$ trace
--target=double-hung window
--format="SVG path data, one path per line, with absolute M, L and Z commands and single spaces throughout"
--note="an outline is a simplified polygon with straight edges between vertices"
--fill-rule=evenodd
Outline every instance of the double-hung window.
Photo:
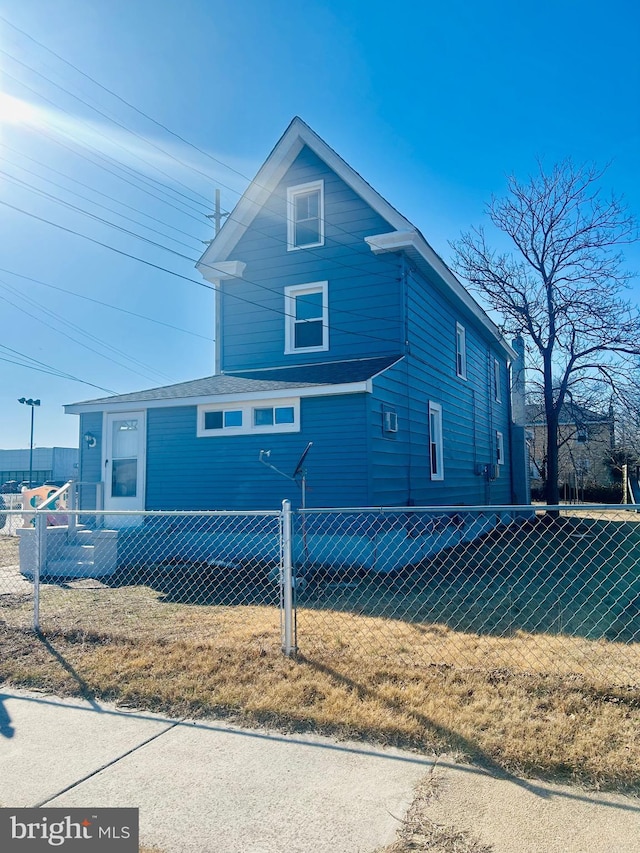
M 324 245 L 324 182 L 321 180 L 287 188 L 287 247 L 289 251 L 299 249 L 315 247 Z
M 429 402 L 429 442 L 430 474 L 431 480 L 444 480 L 443 453 L 442 406 L 433 402 Z
M 466 333 L 465 329 L 460 323 L 456 323 L 456 372 L 458 377 L 465 379 L 467 378 L 466 349 Z
M 304 352 L 325 351 L 329 348 L 328 331 L 328 282 L 316 282 L 309 284 L 289 287 L 285 288 L 285 354 Z

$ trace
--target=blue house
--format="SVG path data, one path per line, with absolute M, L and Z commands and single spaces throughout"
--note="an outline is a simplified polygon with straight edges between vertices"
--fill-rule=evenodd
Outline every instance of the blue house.
M 266 458 L 281 471 L 292 475 L 303 449 L 314 442 L 306 460 L 308 507 L 511 504 L 527 502 L 524 430 L 514 419 L 511 374 L 521 370 L 521 354 L 514 349 L 418 230 L 300 119 L 295 117 L 196 266 L 215 289 L 215 364 L 213 374 L 193 381 L 68 405 L 66 412 L 80 414 L 80 481 L 103 483 L 104 509 L 141 510 L 277 509 L 285 497 L 300 505 L 297 487 L 259 460 Z M 95 507 L 87 491 L 83 508 Z

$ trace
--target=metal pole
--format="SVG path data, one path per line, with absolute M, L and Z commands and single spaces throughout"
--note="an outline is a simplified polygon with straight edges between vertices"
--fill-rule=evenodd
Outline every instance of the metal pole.
M 47 517 L 46 510 L 42 512 L 36 511 L 35 518 L 36 542 L 36 556 L 34 570 L 34 602 L 33 625 L 34 631 L 39 631 L 40 627 L 39 613 L 40 597 L 40 580 L 41 570 L 44 563 L 46 543 L 46 529 Z
M 31 405 L 31 420 L 30 443 L 29 470 L 29 488 L 32 488 L 33 452 L 34 423 L 34 414 L 35 406 Z
M 282 639 L 282 648 L 283 654 L 290 657 L 296 653 L 295 641 L 293 595 L 293 571 L 292 548 L 292 523 L 291 504 L 290 500 L 284 500 L 282 506 L 283 565 L 281 575 L 281 587 L 283 614 Z

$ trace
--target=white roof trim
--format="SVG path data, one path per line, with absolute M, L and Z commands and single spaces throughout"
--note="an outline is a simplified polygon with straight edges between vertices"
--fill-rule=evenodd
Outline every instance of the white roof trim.
M 144 409 L 167 408 L 202 405 L 212 403 L 221 403 L 299 397 L 313 397 L 363 393 L 370 393 L 372 389 L 371 380 L 339 384 L 296 387 L 249 392 L 241 392 L 216 395 L 151 400 L 145 401 L 109 402 L 108 399 L 101 403 L 81 403 L 64 405 L 65 413 L 78 414 L 94 412 L 116 412 L 139 411 Z
M 434 271 L 445 282 L 452 294 L 464 305 L 467 310 L 489 333 L 511 359 L 518 358 L 518 354 L 506 341 L 496 325 L 473 298 L 455 275 L 416 229 L 397 231 L 363 238 L 374 254 L 407 250 L 414 250 Z
M 196 267 L 204 277 L 208 265 L 216 266 L 218 262 L 226 260 L 231 252 L 305 145 L 315 152 L 330 168 L 393 227 L 399 230 L 412 229 L 412 225 L 331 148 L 300 118 L 295 117 L 261 168 L 212 242 L 203 254 Z
M 246 263 L 241 261 L 223 261 L 217 262 L 215 266 L 207 266 L 200 271 L 204 278 L 212 283 L 216 283 L 222 280 L 242 278 L 244 271 L 246 267 Z

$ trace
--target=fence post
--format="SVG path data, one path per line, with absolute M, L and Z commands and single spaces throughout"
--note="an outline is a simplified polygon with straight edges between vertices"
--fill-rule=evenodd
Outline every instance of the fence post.
M 282 502 L 282 552 L 281 591 L 282 613 L 283 618 L 282 627 L 282 651 L 286 656 L 290 657 L 296 653 L 293 599 L 293 570 L 292 547 L 292 522 L 291 503 L 288 499 Z
M 68 492 L 68 532 L 70 537 L 74 537 L 76 532 L 77 524 L 77 518 L 76 511 L 78 506 L 77 485 L 75 481 L 71 485 Z
M 46 533 L 47 517 L 46 510 L 41 512 L 36 510 L 35 517 L 36 543 L 36 550 L 34 572 L 34 600 L 33 623 L 34 631 L 39 631 L 40 627 L 39 611 L 40 599 L 40 582 L 41 570 L 44 565 L 46 550 Z

